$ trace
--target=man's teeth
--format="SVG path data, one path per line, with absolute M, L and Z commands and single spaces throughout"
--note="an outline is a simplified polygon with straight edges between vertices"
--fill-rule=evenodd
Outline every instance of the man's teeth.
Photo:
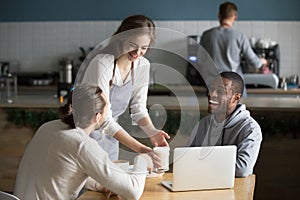
M 209 103 L 217 105 L 220 103 L 218 102 L 213 100 L 209 100 Z

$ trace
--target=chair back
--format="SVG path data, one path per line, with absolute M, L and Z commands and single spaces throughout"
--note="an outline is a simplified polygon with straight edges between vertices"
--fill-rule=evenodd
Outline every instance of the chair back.
M 0 191 L 0 200 L 20 200 L 20 199 L 12 194 L 7 193 L 2 191 Z

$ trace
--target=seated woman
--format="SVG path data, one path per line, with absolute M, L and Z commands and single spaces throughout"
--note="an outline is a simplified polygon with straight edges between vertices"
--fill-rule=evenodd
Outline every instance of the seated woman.
M 107 110 L 107 102 L 106 98 L 99 87 L 88 85 L 79 85 L 74 89 L 72 97 L 69 98 L 68 102 L 61 110 L 63 114 L 61 120 L 53 120 L 42 125 L 37 131 L 26 149 L 18 169 L 14 194 L 21 199 L 76 199 L 80 191 L 88 181 L 94 181 L 94 183 L 89 182 L 89 185 L 95 185 L 94 190 L 108 190 L 126 199 L 139 199 L 142 194 L 145 182 L 147 167 L 151 167 L 152 162 L 150 157 L 146 154 L 137 155 L 134 160 L 134 167 L 131 173 L 124 172 L 110 160 L 106 152 L 99 146 L 95 140 L 89 137 L 90 133 L 101 126 L 105 118 Z

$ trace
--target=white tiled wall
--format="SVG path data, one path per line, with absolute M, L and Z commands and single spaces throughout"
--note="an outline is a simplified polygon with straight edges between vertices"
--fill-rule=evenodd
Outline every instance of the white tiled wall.
M 0 61 L 8 61 L 19 64 L 19 70 L 24 71 L 58 71 L 58 60 L 65 56 L 77 59 L 81 54 L 79 48 L 80 46 L 87 48 L 95 45 L 111 36 L 118 26 L 121 21 L 91 21 L 69 22 L 22 22 L 0 23 Z M 281 63 L 280 76 L 288 76 L 295 74 L 300 75 L 300 21 L 236 21 L 234 27 L 244 33 L 249 37 L 264 38 L 269 38 L 278 42 L 280 47 Z M 218 21 L 156 21 L 157 27 L 173 29 L 187 35 L 192 35 L 196 34 L 201 35 L 204 30 L 218 25 Z

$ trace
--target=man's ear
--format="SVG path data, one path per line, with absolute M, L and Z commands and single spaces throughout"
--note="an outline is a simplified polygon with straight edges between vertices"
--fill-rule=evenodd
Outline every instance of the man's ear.
M 96 113 L 96 122 L 99 123 L 100 123 L 101 119 L 102 121 L 102 117 L 101 113 Z
M 237 15 L 234 15 L 234 19 L 235 21 L 239 18 L 238 17 Z
M 242 95 L 241 93 L 236 93 L 235 96 L 235 102 L 236 100 L 238 104 L 240 100 Z

